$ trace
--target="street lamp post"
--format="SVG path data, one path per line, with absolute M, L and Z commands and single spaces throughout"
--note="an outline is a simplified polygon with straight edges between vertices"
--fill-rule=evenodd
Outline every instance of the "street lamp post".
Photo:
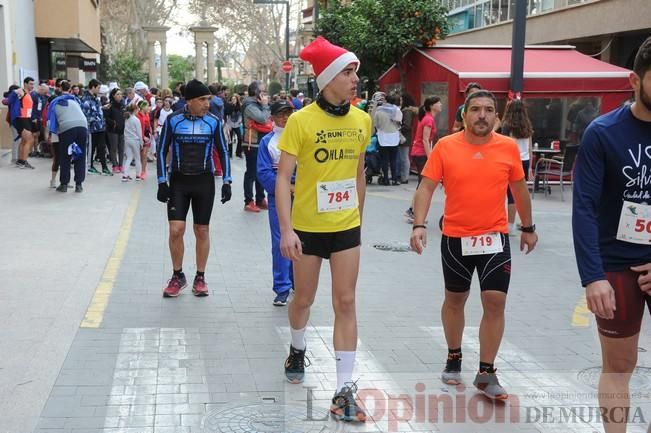
M 285 0 L 253 0 L 253 4 L 281 4 L 285 5 L 286 17 L 285 40 L 285 60 L 288 61 L 290 60 L 289 49 L 289 37 L 290 31 L 289 26 L 290 8 L 289 1 Z M 286 80 L 285 86 L 286 90 L 289 90 L 290 82 L 290 73 L 286 73 Z
M 526 0 L 513 0 L 510 7 L 515 8 L 512 36 L 512 49 L 511 68 L 510 89 L 514 95 L 520 94 L 523 90 L 523 83 L 525 46 L 526 26 Z

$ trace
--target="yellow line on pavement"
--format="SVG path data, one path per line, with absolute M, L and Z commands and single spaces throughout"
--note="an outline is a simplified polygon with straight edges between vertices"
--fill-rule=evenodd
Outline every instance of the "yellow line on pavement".
M 574 310 L 572 318 L 572 327 L 588 327 L 590 323 L 591 313 L 588 308 L 586 299 L 584 294 L 582 296 Z
M 133 192 L 116 241 L 112 252 L 105 267 L 103 275 L 98 283 L 94 294 L 80 327 L 83 328 L 97 328 L 101 325 L 108 302 L 127 246 L 132 227 L 133 221 L 141 193 L 141 187 L 137 187 Z

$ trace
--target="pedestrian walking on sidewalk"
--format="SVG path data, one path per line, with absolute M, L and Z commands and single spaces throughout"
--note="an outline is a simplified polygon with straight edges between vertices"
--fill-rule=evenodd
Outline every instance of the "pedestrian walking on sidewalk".
M 272 269 L 274 298 L 273 305 L 278 306 L 286 306 L 293 284 L 292 265 L 290 260 L 282 256 L 280 249 L 280 228 L 276 206 L 275 194 L 278 166 L 280 158 L 279 142 L 288 119 L 294 110 L 288 101 L 281 100 L 271 104 L 271 114 L 273 121 L 273 131 L 265 136 L 260 142 L 257 161 L 257 178 L 267 192 L 269 207 L 268 212 L 272 246 Z
M 227 154 L 227 147 L 221 120 L 209 113 L 210 91 L 205 84 L 195 79 L 188 82 L 185 88 L 185 97 L 187 104 L 184 108 L 169 115 L 165 122 L 158 145 L 157 152 L 158 200 L 167 204 L 169 227 L 169 245 L 173 268 L 173 274 L 163 293 L 163 297 L 177 297 L 182 289 L 186 287 L 187 281 L 182 269 L 184 250 L 184 239 L 187 213 L 192 205 L 196 243 L 196 256 L 197 272 L 194 279 L 192 292 L 196 296 L 208 296 L 209 292 L 204 275 L 210 248 L 209 227 L 215 193 L 214 166 L 212 160 L 213 149 L 217 148 L 223 174 L 223 183 L 221 191 L 221 202 L 225 203 L 231 199 L 231 182 L 230 161 Z M 168 153 L 170 161 L 169 170 L 167 164 Z
M 603 363 L 599 386 L 599 405 L 607 414 L 619 409 L 622 416 L 603 418 L 605 433 L 626 433 L 630 406 L 629 383 L 637 363 L 638 343 L 645 306 L 651 311 L 651 207 L 648 203 L 651 196 L 651 187 L 644 173 L 651 165 L 651 156 L 648 151 L 651 141 L 651 36 L 639 47 L 629 79 L 635 93 L 633 105 L 627 104 L 594 120 L 584 131 L 575 166 L 572 223 L 577 264 L 588 307 L 596 316 Z
M 143 147 L 143 132 L 141 123 L 138 116 L 140 110 L 137 104 L 132 104 L 127 107 L 127 111 L 124 130 L 125 153 L 123 173 L 122 178 L 122 182 L 128 182 L 134 179 L 129 175 L 130 171 L 131 163 L 135 162 L 135 180 L 138 181 L 142 180 L 141 175 L 142 171 L 141 158 L 141 151 Z
M 425 221 L 435 189 L 444 177 L 446 194 L 441 251 L 445 289 L 445 297 L 441 313 L 448 350 L 446 366 L 442 374 L 442 382 L 452 385 L 461 384 L 462 339 L 464 328 L 464 306 L 469 294 L 473 273 L 477 268 L 480 284 L 483 313 L 479 331 L 480 355 L 479 369 L 473 384 L 489 398 L 503 400 L 508 398 L 508 393 L 499 383 L 494 365 L 503 334 L 505 324 L 504 313 L 511 272 L 511 258 L 507 218 L 504 203 L 506 192 L 510 186 L 522 222 L 520 250 L 526 249 L 527 254 L 535 248 L 538 239 L 532 222 L 531 201 L 527 187 L 517 144 L 511 139 L 493 132 L 496 119 L 497 103 L 493 93 L 479 90 L 466 98 L 463 116 L 466 127 L 463 131 L 441 138 L 430 154 L 422 173 L 422 179 L 414 200 L 414 221 L 410 243 L 414 251 L 421 255 L 427 241 Z
M 356 386 L 352 379 L 357 347 L 357 327 L 355 297 L 360 258 L 361 226 L 366 184 L 364 168 L 364 152 L 370 141 L 372 123 L 369 115 L 349 103 L 355 96 L 359 80 L 357 73 L 360 63 L 356 55 L 319 37 L 301 52 L 300 57 L 312 64 L 321 92 L 315 102 L 290 116 L 278 146 L 281 151 L 276 188 L 276 202 L 280 225 L 282 254 L 293 261 L 295 292 L 288 309 L 292 340 L 285 364 L 285 376 L 291 383 L 303 382 L 306 360 L 305 331 L 318 286 L 319 275 L 323 259 L 330 260 L 334 316 L 334 346 L 336 359 L 337 385 L 330 410 L 337 419 L 347 421 L 365 421 L 366 415 L 355 399 Z M 296 167 L 296 181 L 293 207 L 291 196 L 291 180 Z
M 50 104 L 48 114 L 48 126 L 50 133 L 58 135 L 59 140 L 56 151 L 59 159 L 60 183 L 56 190 L 63 193 L 67 192 L 67 188 L 70 181 L 70 174 L 71 164 L 74 159 L 75 183 L 75 192 L 82 193 L 86 172 L 86 158 L 88 134 L 88 124 L 80 105 L 79 99 L 70 93 L 71 85 L 68 81 L 61 81 L 62 95 L 54 99 Z

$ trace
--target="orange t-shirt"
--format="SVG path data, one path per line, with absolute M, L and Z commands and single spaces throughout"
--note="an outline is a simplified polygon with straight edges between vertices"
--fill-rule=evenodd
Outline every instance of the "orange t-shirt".
M 19 117 L 22 118 L 26 118 L 31 119 L 33 106 L 33 101 L 31 95 L 27 91 L 21 100 L 20 113 Z
M 444 211 L 443 234 L 450 237 L 459 237 L 474 236 L 492 232 L 508 233 L 508 227 L 505 200 L 509 183 L 522 180 L 524 175 L 519 149 L 515 141 L 508 137 L 493 132 L 489 143 L 478 145 L 469 144 L 464 138 L 464 131 L 440 139 L 429 157 L 421 175 L 435 181 L 443 180 L 446 197 Z

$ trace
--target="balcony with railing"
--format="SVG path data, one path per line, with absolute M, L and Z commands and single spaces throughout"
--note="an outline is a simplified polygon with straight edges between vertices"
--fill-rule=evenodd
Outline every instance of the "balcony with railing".
M 448 17 L 450 25 L 450 33 L 455 33 L 488 26 L 512 20 L 514 12 L 513 0 L 441 0 L 449 9 Z M 527 0 L 527 16 L 534 16 L 587 3 L 594 3 L 602 0 Z

